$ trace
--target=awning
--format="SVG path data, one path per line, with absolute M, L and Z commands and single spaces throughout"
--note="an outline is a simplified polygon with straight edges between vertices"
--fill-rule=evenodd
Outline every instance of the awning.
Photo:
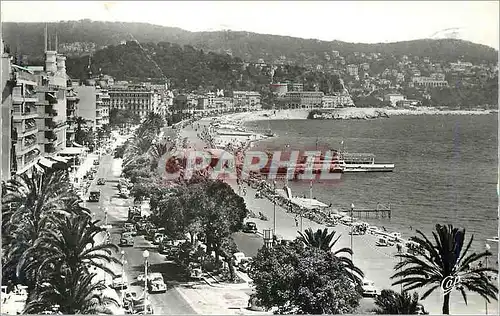
M 56 156 L 52 157 L 47 157 L 58 162 L 67 163 L 68 163 L 69 159 L 70 158 L 58 157 L 60 156 Z
M 52 166 L 57 162 L 53 161 L 52 161 L 46 158 L 42 157 L 38 162 L 41 166 L 48 168 L 52 168 Z
M 72 142 L 73 146 L 78 147 L 83 147 L 83 146 L 75 142 Z
M 12 64 L 11 67 L 16 70 L 21 70 L 31 73 L 29 74 L 33 74 L 33 71 L 29 69 L 18 65 Z
M 78 155 L 82 154 L 85 150 L 85 148 L 81 147 L 65 147 L 60 153 L 59 151 L 59 155 Z

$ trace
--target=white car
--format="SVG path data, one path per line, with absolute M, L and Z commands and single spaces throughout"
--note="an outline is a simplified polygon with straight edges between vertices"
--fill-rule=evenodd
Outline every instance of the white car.
M 242 252 L 238 252 L 233 254 L 233 261 L 235 266 L 238 266 L 242 259 L 246 258 L 245 254 Z
M 379 291 L 375 286 L 373 281 L 367 279 L 363 279 L 362 284 L 363 296 L 374 297 L 378 295 L 379 295 Z
M 167 291 L 167 287 L 165 283 L 163 277 L 161 273 L 152 273 L 149 275 L 147 287 L 148 285 L 148 290 L 150 293 L 161 292 L 165 292 Z

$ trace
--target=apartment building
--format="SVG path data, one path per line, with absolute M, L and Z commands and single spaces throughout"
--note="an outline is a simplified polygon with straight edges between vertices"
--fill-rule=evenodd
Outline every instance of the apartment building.
M 102 88 L 96 84 L 95 80 L 90 79 L 85 81 L 83 85 L 76 86 L 74 88 L 78 95 L 79 101 L 77 112 L 77 116 L 81 117 L 87 120 L 94 130 L 102 128 L 104 124 L 109 124 L 110 98 L 107 90 Z
M 438 80 L 431 77 L 425 77 L 417 76 L 412 78 L 412 81 L 415 86 L 426 87 L 444 87 L 448 86 L 448 82 L 445 80 Z
M 261 109 L 261 98 L 260 93 L 252 91 L 233 91 L 233 102 L 234 110 L 238 112 L 247 111 L 253 111 Z
M 322 101 L 321 108 L 326 109 L 336 108 L 341 107 L 353 107 L 354 103 L 351 98 L 349 94 L 337 94 L 333 95 L 327 95 L 323 96 Z
M 399 94 L 394 94 L 394 93 L 392 94 L 388 94 L 384 95 L 384 101 L 389 101 L 394 108 L 396 106 L 398 102 L 405 100 L 407 98 L 403 95 Z
M 323 92 L 309 91 L 295 92 L 297 91 L 291 91 L 286 93 L 283 97 L 279 98 L 279 101 L 281 105 L 287 108 L 297 109 L 301 108 L 306 109 L 317 108 L 321 108 L 324 94 Z
M 358 66 L 354 64 L 349 64 L 351 65 L 347 65 L 346 69 L 348 74 L 351 76 L 358 76 Z
M 66 96 L 66 117 L 67 121 L 66 140 L 66 145 L 69 147 L 74 146 L 75 138 L 75 134 L 77 126 L 76 127 L 75 121 L 76 117 L 78 117 L 77 113 L 78 105 L 80 99 L 71 80 L 68 80 L 68 86 Z
M 153 88 L 142 85 L 133 85 L 129 84 L 123 85 L 115 85 L 109 89 L 110 103 L 111 108 L 126 110 L 129 110 L 141 117 L 145 116 L 156 107 Z

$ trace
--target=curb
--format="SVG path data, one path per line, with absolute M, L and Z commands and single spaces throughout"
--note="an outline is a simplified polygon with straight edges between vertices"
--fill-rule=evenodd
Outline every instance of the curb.
M 182 290 L 177 287 L 173 287 L 176 291 L 186 302 L 193 310 L 196 314 L 202 314 L 204 313 L 200 311 L 197 306 Z

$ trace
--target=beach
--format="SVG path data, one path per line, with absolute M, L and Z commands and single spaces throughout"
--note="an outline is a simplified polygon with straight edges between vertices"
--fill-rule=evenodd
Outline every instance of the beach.
M 366 278 L 372 280 L 379 289 L 385 289 L 392 288 L 398 292 L 401 287 L 391 287 L 393 281 L 389 278 L 394 272 L 393 267 L 398 262 L 394 256 L 397 252 L 396 247 L 375 247 L 377 237 L 372 235 L 355 235 L 352 240 L 354 253 L 353 259 L 356 265 L 364 271 Z M 247 193 L 244 197 L 248 209 L 257 214 L 261 212 L 269 218 L 268 222 L 252 218 L 261 232 L 265 229 L 271 229 L 273 225 L 274 207 L 268 199 L 255 199 L 255 189 L 247 188 Z M 452 314 L 476 314 L 485 312 L 485 300 L 473 293 L 468 293 L 468 306 L 458 292 L 452 292 L 451 305 L 450 310 Z M 286 239 L 294 239 L 299 229 L 295 223 L 295 214 L 287 213 L 281 206 L 276 206 L 276 218 L 277 226 L 276 233 Z M 441 314 L 443 296 L 440 290 L 437 290 L 422 303 L 431 314 Z M 350 247 L 349 227 L 339 224 L 334 227 L 330 227 L 329 230 L 334 230 L 342 236 L 336 248 Z M 317 229 L 327 227 L 304 219 L 302 225 L 303 230 L 308 228 Z M 245 116 L 250 116 L 253 120 L 257 115 L 245 113 L 232 114 L 231 120 L 243 122 Z M 199 140 L 195 140 L 197 135 L 188 129 L 183 130 L 183 136 L 199 144 Z M 290 110 L 280 113 L 286 117 L 299 117 L 300 111 Z M 496 302 L 488 304 L 488 313 L 497 314 L 498 310 Z M 231 186 L 238 192 L 236 184 L 231 182 Z
M 408 115 L 484 115 L 498 112 L 495 110 L 442 110 L 430 107 L 416 107 L 411 109 L 387 108 L 359 108 L 351 107 L 347 108 L 326 109 L 322 110 L 334 113 L 338 119 L 361 119 L 391 116 Z M 307 109 L 286 109 L 284 110 L 263 110 L 250 113 L 246 112 L 229 114 L 222 116 L 222 118 L 231 121 L 247 122 L 251 121 L 274 120 L 303 120 L 307 118 L 311 110 Z

